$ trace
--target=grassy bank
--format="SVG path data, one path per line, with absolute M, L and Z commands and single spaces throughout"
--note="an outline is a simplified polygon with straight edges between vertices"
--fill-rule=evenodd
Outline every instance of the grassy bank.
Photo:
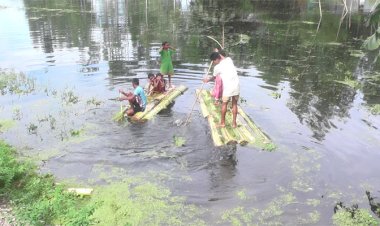
M 58 185 L 54 182 L 54 178 L 50 175 L 37 175 L 35 166 L 30 163 L 17 161 L 16 156 L 16 151 L 11 147 L 0 141 L 0 194 L 4 200 L 8 200 L 13 209 L 19 223 L 21 224 L 44 225 L 58 224 L 65 225 L 87 225 L 91 222 L 89 217 L 94 210 L 94 206 L 90 204 L 89 200 L 78 197 L 73 194 L 66 192 L 64 186 Z
M 166 188 L 153 183 L 139 180 L 131 179 L 96 188 L 94 193 L 89 197 L 81 197 L 68 192 L 65 186 L 56 184 L 52 175 L 39 175 L 34 165 L 27 162 L 21 162 L 16 159 L 16 150 L 1 141 L 0 142 L 0 194 L 2 199 L 7 201 L 12 207 L 18 223 L 22 225 L 132 225 L 201 225 L 205 223 L 196 217 L 199 212 L 194 206 L 186 205 L 183 198 L 172 196 L 170 191 Z

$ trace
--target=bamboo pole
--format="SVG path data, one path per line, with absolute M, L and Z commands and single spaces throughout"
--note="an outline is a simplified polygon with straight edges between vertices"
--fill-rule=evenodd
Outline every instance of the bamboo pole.
M 249 143 L 249 139 L 245 136 L 240 129 L 241 128 L 235 128 L 234 130 L 235 134 L 237 134 L 239 136 L 238 143 L 243 146 L 247 145 Z
M 217 43 L 221 48 L 221 49 L 225 49 L 222 47 L 224 46 L 220 44 L 217 40 L 210 36 L 205 36 L 211 39 Z
M 239 139 L 232 129 L 226 127 L 220 128 L 216 128 L 216 123 L 215 125 L 215 130 L 219 130 L 224 140 L 224 143 L 227 144 L 235 144 L 237 143 Z M 203 102 L 204 100 L 206 107 L 207 105 L 209 109 L 214 112 L 219 110 L 213 103 L 210 92 L 205 90 L 202 90 L 201 93 L 201 97 L 203 97 Z M 213 117 L 214 121 L 220 121 L 220 116 L 218 113 L 216 117 Z
M 184 124 L 185 125 L 187 125 L 189 121 L 194 108 L 196 103 L 199 98 L 199 95 L 196 94 L 196 98 L 194 102 L 190 112 Z M 208 75 L 212 65 L 212 63 L 211 61 L 207 71 L 205 75 L 205 77 Z M 205 83 L 202 80 L 202 84 L 200 89 L 202 92 Z
M 215 146 L 220 147 L 218 146 L 223 146 L 225 144 L 224 141 L 223 141 L 221 136 L 216 129 L 216 125 L 212 116 L 209 116 L 208 119 L 209 124 L 212 138 Z
M 262 132 L 260 128 L 258 128 L 244 111 L 239 107 L 238 108 L 238 112 L 246 121 L 249 126 L 253 131 L 259 135 L 260 135 L 263 140 L 269 141 L 269 138 Z
M 203 98 L 199 98 L 200 105 L 203 117 L 205 118 L 209 116 L 210 116 L 210 114 L 204 101 Z M 196 92 L 198 96 L 201 95 L 200 92 L 201 91 L 197 89 Z
M 229 145 L 230 144 L 236 144 L 237 142 L 237 141 L 229 132 L 225 127 L 221 128 L 220 129 L 220 130 L 225 142 L 224 143 Z
M 323 14 L 322 16 L 322 13 L 321 0 L 319 0 L 319 5 L 320 19 L 318 24 L 317 31 L 318 33 L 321 23 Z

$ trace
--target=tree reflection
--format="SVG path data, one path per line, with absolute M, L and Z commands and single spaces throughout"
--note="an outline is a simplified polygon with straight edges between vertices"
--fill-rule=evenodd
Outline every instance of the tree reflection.
M 226 50 L 232 55 L 237 66 L 243 68 L 254 66 L 262 72 L 262 80 L 273 89 L 280 89 L 284 81 L 287 81 L 291 89 L 288 106 L 301 122 L 309 126 L 317 139 L 321 140 L 333 125 L 332 120 L 336 117 L 349 117 L 349 112 L 356 94 L 355 90 L 335 82 L 354 75 L 357 70 L 358 58 L 350 56 L 350 50 L 359 48 L 359 44 L 351 40 L 359 39 L 363 29 L 363 17 L 359 15 L 352 15 L 349 23 L 342 27 L 337 41 L 336 34 L 339 27 L 339 1 L 324 4 L 324 9 L 329 11 L 324 13 L 322 24 L 317 34 L 316 29 L 319 16 L 317 5 L 305 0 L 274 1 L 222 0 L 165 1 L 161 0 L 134 1 L 130 0 L 120 1 L 94 1 L 42 0 L 28 1 L 24 2 L 34 45 L 47 53 L 54 53 L 57 48 L 78 48 L 82 50 L 81 62 L 83 66 L 82 72 L 92 72 L 97 70 L 90 66 L 103 60 L 108 62 L 110 77 L 129 76 L 136 76 L 136 69 L 158 70 L 157 51 L 162 41 L 168 41 L 178 48 L 176 62 L 205 63 L 210 50 L 217 45 L 205 36 L 212 36 L 222 42 L 222 28 L 224 28 Z M 376 86 L 364 82 L 363 88 L 378 96 Z M 365 99 L 369 99 L 369 92 L 364 92 Z M 111 84 L 117 80 L 110 79 Z
M 316 13 L 316 9 L 306 1 L 197 1 L 193 7 L 195 24 L 200 27 L 212 27 L 213 29 L 199 31 L 208 35 L 221 33 L 216 29 L 225 26 L 226 36 L 226 47 L 229 53 L 233 55 L 236 64 L 240 67 L 248 66 L 253 63 L 259 70 L 263 72 L 262 79 L 275 89 L 279 89 L 283 81 L 288 81 L 291 89 L 290 98 L 287 105 L 297 116 L 301 123 L 306 124 L 313 132 L 316 139 L 323 140 L 325 135 L 334 126 L 333 119 L 337 117 L 341 118 L 350 117 L 349 112 L 356 94 L 355 90 L 347 86 L 335 82 L 335 80 L 344 80 L 345 77 L 353 75 L 357 59 L 350 56 L 350 50 L 359 46 L 348 42 L 359 37 L 362 29 L 362 16 L 351 17 L 351 29 L 341 30 L 338 41 L 346 44 L 342 45 L 336 42 L 336 32 L 339 26 L 339 13 L 326 13 L 320 31 L 316 33 L 316 24 L 308 22 L 320 20 Z M 241 34 L 249 36 L 249 41 L 245 43 L 240 40 Z M 339 3 L 335 2 L 324 6 L 333 8 Z M 312 14 L 303 14 L 309 10 Z

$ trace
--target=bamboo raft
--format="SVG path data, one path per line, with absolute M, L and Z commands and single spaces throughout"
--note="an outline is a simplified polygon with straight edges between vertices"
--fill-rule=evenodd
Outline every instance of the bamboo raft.
M 211 131 L 211 135 L 215 146 L 222 146 L 230 144 L 236 144 L 238 143 L 243 146 L 246 145 L 250 145 L 265 150 L 271 151 L 275 149 L 275 146 L 269 138 L 261 130 L 249 117 L 238 105 L 237 125 L 236 129 L 231 126 L 232 118 L 232 113 L 228 106 L 228 108 L 226 115 L 226 127 L 222 128 L 217 128 L 216 124 L 219 124 L 220 120 L 220 106 L 214 106 L 214 99 L 211 95 L 210 91 L 204 90 L 197 90 L 197 94 L 199 98 L 200 105 L 203 117 L 207 118 Z
M 174 88 L 164 93 L 152 95 L 147 97 L 148 98 L 148 102 L 146 106 L 146 108 L 144 112 L 138 112 L 130 118 L 133 121 L 139 122 L 143 122 L 153 118 L 154 116 L 162 110 L 166 108 L 169 104 L 173 102 L 174 99 L 185 92 L 188 88 L 182 85 L 179 86 Z

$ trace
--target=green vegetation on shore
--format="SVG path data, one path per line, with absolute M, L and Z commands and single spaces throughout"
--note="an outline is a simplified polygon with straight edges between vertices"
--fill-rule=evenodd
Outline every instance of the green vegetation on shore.
M 35 166 L 30 163 L 17 161 L 16 156 L 16 151 L 0 140 L 0 196 L 8 201 L 13 207 L 18 223 L 22 224 L 41 225 L 50 225 L 54 224 L 67 225 L 88 225 L 90 221 L 89 217 L 95 207 L 88 204 L 86 199 L 78 197 L 71 193 L 65 192 L 64 186 L 58 185 L 54 182 L 54 178 L 50 175 L 37 175 Z
M 39 175 L 35 166 L 31 163 L 18 161 L 16 150 L 0 140 L 0 198 L 7 201 L 12 206 L 18 223 L 22 225 L 140 225 L 204 225 L 203 221 L 197 218 L 199 211 L 195 206 L 185 204 L 184 198 L 172 196 L 169 189 L 147 181 L 135 179 L 130 179 L 97 188 L 91 196 L 80 196 L 68 192 L 64 184 L 56 184 L 52 175 Z

